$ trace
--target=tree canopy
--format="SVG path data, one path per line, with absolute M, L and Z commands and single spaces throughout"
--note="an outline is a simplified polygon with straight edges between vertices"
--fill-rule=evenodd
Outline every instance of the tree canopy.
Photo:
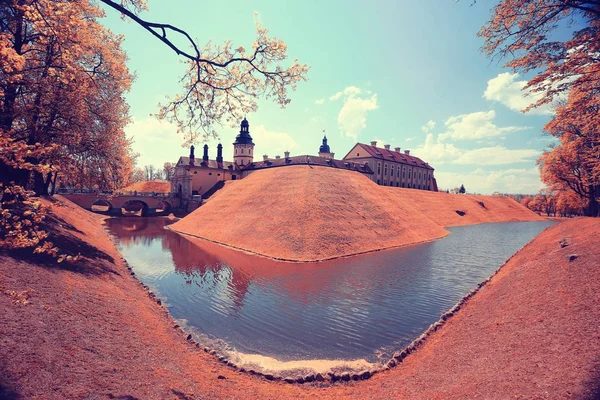
M 572 191 L 587 202 L 586 215 L 599 216 L 598 199 L 600 195 L 600 57 L 600 0 L 541 0 L 537 1 L 521 0 L 502 0 L 493 10 L 491 20 L 480 30 L 479 35 L 484 38 L 483 52 L 491 57 L 505 57 L 509 59 L 506 65 L 516 71 L 535 74 L 523 89 L 540 95 L 538 100 L 525 110 L 547 104 L 557 104 L 553 118 L 543 129 L 557 139 L 557 143 L 545 152 L 539 160 L 542 180 L 556 190 Z M 557 39 L 559 28 L 572 31 L 572 35 L 564 40 Z
M 185 141 L 192 142 L 201 137 L 216 136 L 215 124 L 237 120 L 244 114 L 256 110 L 258 97 L 271 98 L 283 107 L 289 103 L 288 90 L 306 78 L 308 67 L 295 60 L 287 67 L 280 65 L 287 57 L 287 48 L 284 42 L 268 35 L 268 31 L 257 22 L 257 36 L 250 50 L 233 46 L 230 41 L 217 46 L 209 42 L 203 47 L 198 45 L 186 31 L 171 25 L 147 21 L 140 16 L 146 8 L 146 0 L 5 0 L 0 3 L 0 190 L 0 247 L 34 247 L 39 251 L 61 257 L 39 225 L 44 218 L 44 211 L 38 202 L 30 199 L 31 194 L 44 195 L 57 184 L 57 177 L 64 185 L 110 189 L 125 187 L 139 174 L 135 167 L 136 156 L 131 149 L 131 139 L 125 135 L 124 128 L 129 121 L 129 109 L 124 96 L 131 86 L 132 78 L 126 64 L 127 58 L 121 47 L 123 37 L 112 33 L 98 21 L 104 14 L 101 3 L 140 25 L 187 62 L 187 70 L 182 79 L 182 92 L 158 108 L 157 117 L 174 122 L 183 133 Z M 172 40 L 173 35 L 182 35 L 188 40 L 189 48 L 179 48 Z M 171 167 L 165 166 L 165 173 L 171 172 Z

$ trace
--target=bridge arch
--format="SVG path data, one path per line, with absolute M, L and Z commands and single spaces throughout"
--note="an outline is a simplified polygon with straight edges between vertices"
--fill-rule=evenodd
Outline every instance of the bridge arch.
M 113 207 L 110 201 L 106 200 L 107 199 L 97 198 L 92 204 L 90 208 L 93 212 L 107 213 L 111 211 Z
M 156 213 L 165 214 L 169 213 L 173 207 L 170 201 L 163 199 L 156 206 Z
M 141 200 L 137 199 L 132 199 L 124 202 L 121 207 L 121 211 L 124 216 L 148 216 L 149 207 L 147 203 Z

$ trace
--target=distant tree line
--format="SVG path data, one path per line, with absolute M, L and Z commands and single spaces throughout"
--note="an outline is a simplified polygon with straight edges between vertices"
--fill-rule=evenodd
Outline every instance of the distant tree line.
M 147 165 L 142 168 L 136 168 L 133 170 L 131 180 L 132 182 L 149 181 L 155 180 L 156 181 L 170 181 L 174 173 L 175 169 L 175 164 L 168 162 L 164 163 L 162 168 L 156 167 L 152 165 Z

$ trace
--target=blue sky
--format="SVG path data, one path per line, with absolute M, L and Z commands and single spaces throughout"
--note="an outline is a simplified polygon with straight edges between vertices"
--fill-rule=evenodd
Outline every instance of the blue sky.
M 300 84 L 286 110 L 268 101 L 259 101 L 259 111 L 248 116 L 250 131 L 256 144 L 254 157 L 282 155 L 287 149 L 293 154 L 317 154 L 324 128 L 336 158 L 342 158 L 356 141 L 367 142 L 373 140 L 407 149 L 433 166 L 440 187 L 446 189 L 464 185 L 469 192 L 490 193 L 494 192 L 533 193 L 542 187 L 535 161 L 551 140 L 542 134 L 542 128 L 552 115 L 548 107 L 524 115 L 518 111 L 530 102 L 520 91 L 526 77 L 514 74 L 497 62 L 492 62 L 479 52 L 482 42 L 475 34 L 487 21 L 493 3 L 445 0 L 409 1 L 233 1 L 201 2 L 189 0 L 165 1 L 149 0 L 149 11 L 142 14 L 145 19 L 174 25 L 184 29 L 202 44 L 210 40 L 217 44 L 230 39 L 235 46 L 250 47 L 255 37 L 254 12 L 270 33 L 288 43 L 288 55 L 310 65 L 309 80 Z M 128 66 L 137 76 L 128 97 L 133 121 L 126 132 L 135 139 L 134 149 L 141 154 L 139 165 L 161 165 L 189 152 L 181 147 L 182 140 L 173 126 L 152 117 L 160 101 L 179 92 L 179 79 L 184 67 L 177 56 L 136 24 L 122 21 L 115 11 L 107 10 L 106 24 L 113 32 L 125 35 L 124 47 L 129 57 Z M 224 125 L 219 131 L 226 159 L 232 159 L 232 142 L 239 129 Z M 209 142 L 211 158 L 215 157 L 217 140 Z

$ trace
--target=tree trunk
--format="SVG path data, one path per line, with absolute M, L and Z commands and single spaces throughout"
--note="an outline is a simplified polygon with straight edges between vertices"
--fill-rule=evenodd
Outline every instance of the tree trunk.
M 599 205 L 597 199 L 598 191 L 600 190 L 600 186 L 596 187 L 597 186 L 590 185 L 588 191 L 588 204 L 585 216 L 595 217 L 599 217 Z
M 45 186 L 44 190 L 46 195 L 49 195 L 49 187 L 52 181 L 52 176 L 53 176 L 52 172 L 49 172 L 46 178 L 44 185 Z
M 56 184 L 58 172 L 55 172 L 54 175 L 52 184 L 52 188 L 51 195 L 53 196 L 55 194 L 56 190 Z
M 38 196 L 45 196 L 48 194 L 47 191 L 47 187 L 44 180 L 43 175 L 42 173 L 36 171 L 35 173 L 34 171 L 34 189 L 33 189 Z

